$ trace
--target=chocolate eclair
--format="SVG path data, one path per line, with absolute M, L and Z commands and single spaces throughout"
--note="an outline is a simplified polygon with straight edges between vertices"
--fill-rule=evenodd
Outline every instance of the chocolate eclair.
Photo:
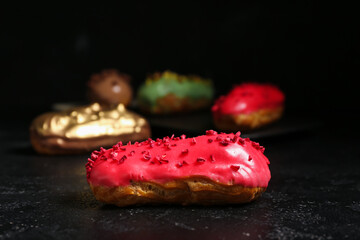
M 102 73 L 93 74 L 87 84 L 88 88 L 88 97 L 91 102 L 97 102 L 103 105 L 109 105 L 107 106 L 115 105 L 121 103 L 125 105 L 125 106 L 129 105 L 132 99 L 133 92 L 130 83 L 131 77 L 126 74 L 120 73 L 116 70 L 112 69 L 108 69 L 101 72 Z
M 101 146 L 111 146 L 119 141 L 123 142 L 144 140 L 149 138 L 151 134 L 150 126 L 144 118 L 137 114 L 125 109 L 123 103 L 112 107 L 108 107 L 95 103 L 88 106 L 74 108 L 66 111 L 46 113 L 41 115 L 34 119 L 30 127 L 30 136 L 33 147 L 38 153 L 45 154 L 74 154 L 88 152 Z

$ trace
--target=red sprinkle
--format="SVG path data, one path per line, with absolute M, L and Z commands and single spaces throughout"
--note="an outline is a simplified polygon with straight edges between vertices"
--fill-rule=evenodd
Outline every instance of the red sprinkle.
M 265 150 L 265 147 L 261 146 L 260 145 L 260 150 L 263 154 Z
M 210 158 L 211 162 L 214 162 L 215 160 L 214 156 L 212 155 L 210 155 Z
M 124 162 L 127 158 L 125 154 L 119 161 L 118 164 L 120 164 Z
M 259 150 L 260 148 L 260 144 L 256 142 L 252 142 L 252 145 L 254 148 Z
M 102 155 L 100 158 L 100 160 L 106 161 L 107 159 L 105 155 Z
M 218 133 L 216 131 L 212 130 L 207 130 L 206 133 L 206 135 L 211 136 L 211 135 L 215 135 Z
M 239 143 L 241 145 L 242 145 L 246 142 L 245 141 L 243 138 L 239 138 L 238 144 Z
M 180 136 L 182 138 L 180 139 L 185 139 L 186 138 L 186 134 L 185 136 L 184 134 Z
M 220 142 L 221 145 L 225 146 L 229 145 L 229 142 L 227 142 L 223 140 L 223 141 Z
M 93 151 L 94 154 L 99 155 L 100 153 L 101 152 L 94 150 L 96 151 Z
M 116 158 L 118 154 L 118 152 L 110 152 L 110 156 L 113 158 Z
M 207 160 L 201 157 L 199 157 L 198 159 L 197 157 L 197 161 L 196 159 L 197 163 L 203 163 Z
M 240 168 L 240 166 L 235 165 L 231 165 L 231 169 L 234 171 L 238 171 Z
M 91 155 L 91 159 L 94 160 L 96 160 L 98 158 L 98 154 L 97 154 L 93 152 Z
M 159 160 L 159 162 L 160 164 L 165 163 L 165 164 L 169 163 L 169 161 L 164 159 L 163 159 Z
M 218 136 L 217 138 L 216 136 L 216 141 L 222 141 L 224 139 L 220 136 Z
M 214 140 L 209 138 L 208 141 L 210 143 L 214 142 L 212 141 Z
M 127 149 L 124 147 L 120 147 L 120 150 L 125 151 Z
M 183 154 L 186 154 L 190 151 L 188 149 L 182 150 L 181 154 L 182 153 Z
M 191 143 L 194 144 L 196 144 L 196 139 L 194 138 L 193 137 Z
M 144 154 L 143 157 L 145 160 L 150 160 L 151 159 L 151 155 L 149 154 Z
M 129 154 L 129 156 L 133 156 L 135 153 L 135 151 L 131 151 Z
M 181 163 L 177 163 L 176 166 L 178 168 L 182 167 L 184 165 Z
M 251 161 L 252 159 L 252 158 L 249 154 L 248 161 Z

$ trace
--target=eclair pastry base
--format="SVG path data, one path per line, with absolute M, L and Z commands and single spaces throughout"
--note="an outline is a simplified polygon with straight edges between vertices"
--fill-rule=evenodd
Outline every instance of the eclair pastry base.
M 280 119 L 283 113 L 283 107 L 279 107 L 274 109 L 263 109 L 247 114 L 232 114 L 222 115 L 214 119 L 215 127 L 224 131 L 235 131 L 240 130 L 244 131 L 256 129 L 266 125 Z
M 207 107 L 211 104 L 211 101 L 207 99 L 203 98 L 197 99 L 192 99 L 187 97 L 183 98 L 178 97 L 174 94 L 170 93 L 163 97 L 157 99 L 156 103 L 157 102 L 155 106 L 151 108 L 150 106 L 143 106 L 141 105 L 139 106 L 142 111 L 142 112 L 149 113 L 161 114 L 176 113 L 188 112 L 201 109 Z
M 77 154 L 89 152 L 96 148 L 100 146 L 109 147 L 120 140 L 125 142 L 132 141 L 137 141 L 143 139 L 145 139 L 151 135 L 150 127 L 146 126 L 146 127 L 141 129 L 139 133 L 126 134 L 119 136 L 108 136 L 86 139 L 84 142 L 84 139 L 70 139 L 62 137 L 48 137 L 40 136 L 36 131 L 32 130 L 30 132 L 30 140 L 32 145 L 36 152 L 41 154 L 54 155 L 73 154 Z
M 251 202 L 259 197 L 266 189 L 265 187 L 246 187 L 239 185 L 225 185 L 217 183 L 205 177 L 191 177 L 183 179 L 175 180 L 162 184 L 150 182 L 132 182 L 127 186 L 117 186 L 113 187 L 103 186 L 95 186 L 90 183 L 90 186 L 97 200 L 109 204 L 113 204 L 122 207 L 131 205 L 156 204 L 176 204 L 187 205 L 191 204 L 208 205 L 235 204 Z

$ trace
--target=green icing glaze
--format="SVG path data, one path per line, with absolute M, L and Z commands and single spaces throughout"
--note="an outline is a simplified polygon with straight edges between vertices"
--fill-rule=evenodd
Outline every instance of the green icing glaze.
M 149 106 L 153 106 L 156 104 L 156 100 L 165 96 L 172 93 L 181 98 L 189 98 L 194 100 L 203 98 L 211 100 L 213 97 L 214 92 L 212 82 L 209 80 L 199 80 L 198 76 L 196 80 L 194 80 L 190 77 L 186 76 L 180 76 L 170 72 L 164 72 L 157 80 L 147 79 L 146 82 L 139 88 L 138 95 L 138 99 L 141 103 Z M 181 78 L 181 80 L 178 79 Z

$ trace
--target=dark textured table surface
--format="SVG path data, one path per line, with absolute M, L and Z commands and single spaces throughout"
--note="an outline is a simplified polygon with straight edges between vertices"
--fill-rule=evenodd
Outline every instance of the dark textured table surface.
M 99 203 L 94 198 L 87 184 L 84 165 L 88 156 L 41 156 L 34 153 L 29 143 L 26 129 L 29 124 L 2 124 L 0 131 L 1 154 L 0 181 L 0 239 L 10 238 L 33 239 L 60 239 L 109 238 L 130 239 L 346 239 L 360 239 L 360 140 L 355 136 L 359 134 L 358 118 L 352 121 L 333 121 L 310 130 L 283 135 L 258 139 L 266 148 L 265 153 L 271 161 L 270 167 L 272 176 L 268 189 L 261 198 L 251 204 L 213 207 L 189 206 L 157 206 L 120 208 Z M 154 135 L 169 134 L 165 129 L 154 129 Z

